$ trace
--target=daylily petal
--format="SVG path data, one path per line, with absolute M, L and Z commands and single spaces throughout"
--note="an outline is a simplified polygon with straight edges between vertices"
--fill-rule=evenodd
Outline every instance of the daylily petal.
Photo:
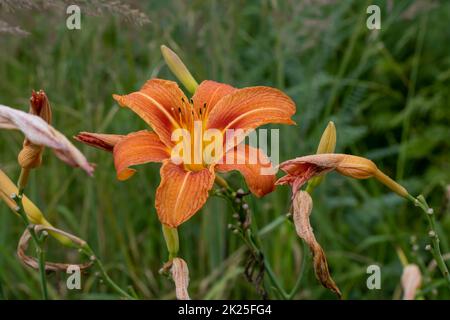
M 294 196 L 304 183 L 313 177 L 326 172 L 333 170 L 343 158 L 344 155 L 333 154 L 330 158 L 326 158 L 321 154 L 319 155 L 313 155 L 301 157 L 286 161 L 280 164 L 279 168 L 287 174 L 285 176 L 277 180 L 276 185 L 283 185 L 287 184 L 291 185 L 293 196 Z
M 294 124 L 291 118 L 296 109 L 295 104 L 290 97 L 275 88 L 259 86 L 260 87 L 250 87 L 237 90 L 223 97 L 216 105 L 209 115 L 206 128 L 215 128 L 224 131 L 228 129 L 239 129 L 248 130 L 257 128 L 259 126 L 270 123 Z M 237 137 L 237 142 L 228 146 L 232 147 L 241 141 L 244 135 L 237 134 L 232 138 Z
M 198 86 L 192 98 L 196 110 L 202 109 L 202 114 L 208 115 L 214 108 L 219 101 L 225 96 L 235 91 L 239 90 L 229 85 L 209 80 L 205 80 Z
M 156 193 L 156 208 L 159 219 L 164 224 L 174 228 L 178 226 L 193 216 L 205 203 L 208 197 L 208 193 L 214 184 L 215 175 L 212 168 L 206 168 L 199 171 L 186 171 L 182 166 L 176 165 L 168 160 L 163 163 L 160 171 L 161 177 L 161 182 Z
M 117 173 L 117 178 L 120 180 L 125 180 L 131 177 L 137 170 L 129 168 L 131 166 L 152 162 L 160 162 L 170 157 L 167 147 L 162 143 L 157 134 L 144 130 L 127 135 L 114 146 L 113 152 L 115 165 Z
M 220 172 L 227 172 L 233 170 L 238 170 L 243 175 L 247 185 L 252 193 L 259 197 L 263 196 L 271 192 L 275 189 L 275 182 L 276 178 L 273 169 L 272 165 L 266 154 L 260 149 L 252 147 L 248 145 L 240 145 L 228 151 L 223 160 L 222 163 L 216 165 L 215 169 Z
M 121 139 L 125 137 L 125 135 L 111 134 L 92 133 L 88 132 L 80 132 L 74 139 L 90 146 L 98 148 L 103 150 L 112 152 L 114 147 Z
M 171 139 L 171 134 L 174 129 L 179 127 L 179 108 L 185 108 L 181 100 L 189 101 L 178 86 L 176 82 L 159 79 L 151 79 L 137 92 L 121 96 L 113 94 L 113 98 L 118 101 L 121 106 L 126 106 L 131 109 L 150 125 L 160 138 L 163 143 L 170 147 L 174 145 Z

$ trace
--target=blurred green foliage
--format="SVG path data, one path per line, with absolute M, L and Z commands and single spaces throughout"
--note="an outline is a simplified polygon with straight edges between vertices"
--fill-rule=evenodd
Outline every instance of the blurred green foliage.
M 29 32 L 28 36 L 0 33 L 0 103 L 27 111 L 31 89 L 45 89 L 54 109 L 54 125 L 68 136 L 84 131 L 126 133 L 145 128 L 145 123 L 130 111 L 119 109 L 110 94 L 134 92 L 150 77 L 174 79 L 163 62 L 158 46 L 165 44 L 178 52 L 197 80 L 212 79 L 238 86 L 267 85 L 282 89 L 297 102 L 296 126 L 280 126 L 280 160 L 315 152 L 322 131 L 331 119 L 337 126 L 337 152 L 351 153 L 371 158 L 388 174 L 404 184 L 413 195 L 423 193 L 436 211 L 443 253 L 449 252 L 450 144 L 450 3 L 446 1 L 321 1 L 317 0 L 267 1 L 155 1 L 131 3 L 147 14 L 151 22 L 142 26 L 113 13 L 85 14 L 82 3 L 82 30 L 66 29 L 64 9 L 30 10 L 21 7 L 12 12 L 0 11 L 0 17 Z M 159 183 L 159 167 L 156 163 L 140 167 L 137 176 L 125 182 L 116 181 L 111 155 L 77 144 L 97 167 L 94 179 L 63 164 L 48 151 L 44 155 L 44 166 L 33 173 L 27 193 L 44 211 L 52 223 L 87 240 L 102 259 L 112 277 L 124 287 L 131 285 L 142 298 L 174 298 L 173 283 L 157 273 L 168 256 L 154 206 L 155 190 Z M 402 269 L 397 250 L 403 251 L 410 262 L 419 264 L 424 275 L 422 296 L 429 299 L 450 298 L 450 294 L 437 270 L 428 271 L 431 255 L 423 249 L 428 242 L 426 222 L 421 212 L 373 180 L 356 181 L 331 173 L 313 194 L 314 204 L 312 222 L 317 238 L 327 254 L 332 274 L 346 299 L 395 299 L 401 297 L 399 283 Z M 233 214 L 222 199 L 211 198 L 203 210 L 180 228 L 181 254 L 189 264 L 191 281 L 190 292 L 193 298 L 258 298 L 254 288 L 245 281 L 243 274 L 245 252 L 239 239 L 226 228 Z M 301 287 L 295 299 L 329 299 L 333 297 L 314 277 L 310 255 L 296 235 L 292 224 L 285 223 L 263 236 L 263 248 L 276 274 L 288 290 L 301 275 Z M 5 205 L 0 205 L 0 298 L 40 298 L 38 273 L 21 265 L 14 252 L 24 227 Z M 65 290 L 65 274 L 50 275 L 50 297 L 80 299 L 117 297 L 91 273 L 82 277 L 82 291 Z M 249 198 L 256 226 L 260 229 L 289 211 L 289 189 L 281 187 L 261 200 Z M 20 173 L 15 160 L 23 139 L 19 133 L 1 131 L 0 136 L 0 166 L 15 180 Z M 380 264 L 382 273 L 382 290 L 368 290 L 366 269 L 369 264 Z M 381 9 L 381 30 L 367 30 L 367 4 L 378 4 Z M 63 261 L 78 261 L 79 255 L 51 243 L 48 258 Z M 225 176 L 233 186 L 245 188 L 243 180 L 237 172 Z M 411 239 L 415 239 L 417 246 L 414 251 Z

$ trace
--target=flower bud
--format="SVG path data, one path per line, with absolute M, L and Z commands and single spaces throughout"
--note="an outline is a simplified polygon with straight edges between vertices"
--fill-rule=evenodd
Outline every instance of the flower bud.
M 52 120 L 52 111 L 47 97 L 44 91 L 40 90 L 36 93 L 33 89 L 32 95 L 30 99 L 30 109 L 29 113 L 35 115 L 39 116 L 41 118 L 49 124 L 51 124 Z
M 4 201 L 13 211 L 17 213 L 17 208 L 20 208 L 15 200 L 11 199 L 10 196 L 18 193 L 18 188 L 2 170 L 0 170 L 0 200 L 4 200 Z M 21 200 L 24 211 L 30 223 L 35 224 L 39 224 L 50 227 L 52 226 L 45 218 L 41 211 L 30 199 L 23 195 Z M 72 243 L 69 239 L 62 235 L 50 232 L 52 236 L 56 238 L 60 242 L 65 245 L 69 245 Z
M 334 153 L 336 144 L 336 129 L 333 121 L 330 121 L 324 131 L 321 137 L 317 150 L 316 154 L 330 153 Z
M 321 137 L 317 150 L 316 154 L 330 153 L 334 153 L 336 144 L 336 130 L 334 122 L 330 121 L 324 131 Z M 324 174 L 316 177 L 312 178 L 308 184 L 308 189 L 306 190 L 311 190 L 315 187 L 319 185 L 322 181 L 324 177 L 325 173 Z
M 166 46 L 162 44 L 161 51 L 164 59 L 170 69 L 174 74 L 190 93 L 194 93 L 198 85 L 198 84 L 191 74 L 188 69 L 176 53 Z
M 32 144 L 26 137 L 23 144 L 23 147 L 18 156 L 18 162 L 21 167 L 27 169 L 31 169 L 36 168 L 40 166 L 42 161 L 42 153 L 44 149 L 43 146 Z M 52 118 L 52 113 L 50 105 L 47 97 L 44 91 L 41 90 L 37 92 L 33 91 L 30 100 L 30 106 L 29 113 L 40 117 L 50 125 Z
M 414 300 L 418 289 L 421 285 L 422 280 L 422 276 L 420 270 L 418 266 L 414 264 L 409 264 L 404 268 L 403 273 L 401 279 L 401 283 L 403 290 L 403 300 Z

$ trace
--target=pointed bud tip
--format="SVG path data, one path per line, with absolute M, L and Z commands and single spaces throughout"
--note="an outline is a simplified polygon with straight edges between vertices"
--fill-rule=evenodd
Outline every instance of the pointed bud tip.
M 190 93 L 194 93 L 198 85 L 197 81 L 194 78 L 186 66 L 176 53 L 168 47 L 164 45 L 161 45 L 160 48 L 164 59 L 169 68 L 172 72 L 178 79 L 186 88 Z

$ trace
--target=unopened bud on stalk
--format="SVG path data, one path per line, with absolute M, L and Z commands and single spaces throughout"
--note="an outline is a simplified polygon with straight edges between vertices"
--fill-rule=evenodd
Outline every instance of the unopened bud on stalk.
M 20 166 L 25 169 L 32 169 L 40 166 L 42 161 L 42 154 L 44 147 L 39 145 L 35 145 L 25 138 L 23 145 L 23 147 L 18 156 L 18 161 Z M 30 100 L 30 106 L 29 113 L 40 117 L 49 124 L 51 123 L 52 119 L 52 113 L 50 105 L 47 97 L 44 91 L 41 90 L 37 92 L 33 91 Z
M 333 121 L 330 121 L 324 131 L 321 137 L 317 150 L 316 154 L 330 153 L 334 153 L 336 144 L 336 129 Z M 316 177 L 312 178 L 308 184 L 308 189 L 311 190 L 315 187 L 319 185 L 322 181 L 324 177 L 325 173 L 324 174 Z
M 334 153 L 336 144 L 336 129 L 333 121 L 330 121 L 324 131 L 321 137 L 317 150 L 316 154 L 330 153 Z
M 176 53 L 163 44 L 160 48 L 164 59 L 170 69 L 174 74 L 190 93 L 194 93 L 198 85 L 198 84 L 188 69 Z
M 421 287 L 422 277 L 420 270 L 418 266 L 414 264 L 409 264 L 404 268 L 403 273 L 401 279 L 401 283 L 403 290 L 403 300 L 414 300 L 416 295 L 417 290 Z
M 18 188 L 4 172 L 0 169 L 0 200 L 3 200 L 8 206 L 12 210 L 17 214 L 20 207 L 17 202 L 21 201 L 21 204 L 26 215 L 30 223 L 35 224 L 40 224 L 45 226 L 52 227 L 52 226 L 46 219 L 43 214 L 37 206 L 30 200 L 24 195 L 22 195 L 22 199 L 19 200 L 17 196 L 18 192 Z M 68 246 L 72 246 L 72 241 L 63 235 L 50 231 L 50 234 L 62 244 Z M 14 197 L 10 196 L 14 195 Z
M 176 228 L 173 228 L 163 224 L 162 227 L 164 237 L 169 253 L 169 260 L 170 260 L 176 257 L 178 253 L 179 249 L 179 241 L 178 232 Z

